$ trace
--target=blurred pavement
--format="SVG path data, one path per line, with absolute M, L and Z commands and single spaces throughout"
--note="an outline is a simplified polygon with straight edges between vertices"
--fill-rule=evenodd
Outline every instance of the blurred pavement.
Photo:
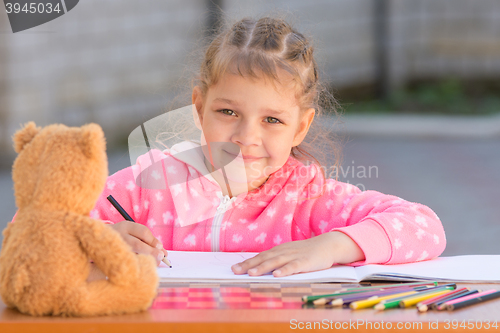
M 497 188 L 500 184 L 500 115 L 489 117 L 404 116 L 343 116 L 344 125 L 341 131 L 349 136 L 343 147 L 343 160 L 342 167 L 339 171 L 339 180 L 353 184 L 365 190 L 375 190 L 427 205 L 437 213 L 444 225 L 447 237 L 447 247 L 443 255 L 484 254 L 500 254 L 500 244 L 496 238 L 500 233 L 500 211 L 499 198 L 500 192 Z M 0 170 L 0 210 L 2 214 L 0 227 L 2 230 L 16 211 L 13 195 L 10 170 Z M 110 174 L 130 165 L 128 151 L 109 152 L 109 164 Z

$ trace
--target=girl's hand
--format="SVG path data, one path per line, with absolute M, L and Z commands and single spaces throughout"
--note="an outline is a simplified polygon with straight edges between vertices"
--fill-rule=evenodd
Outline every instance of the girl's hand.
M 251 276 L 258 276 L 272 271 L 274 277 L 281 277 L 303 272 L 308 272 L 320 270 L 328 268 L 335 264 L 345 264 L 357 261 L 364 260 L 364 253 L 354 241 L 348 236 L 342 232 L 332 231 L 309 239 L 284 243 L 266 251 L 264 251 L 253 257 L 231 267 L 235 274 L 243 274 L 247 273 Z
M 163 246 L 159 240 L 154 237 L 150 229 L 141 224 L 128 221 L 122 221 L 117 223 L 108 225 L 109 226 L 118 232 L 128 245 L 130 245 L 134 253 L 152 255 L 156 260 L 158 266 L 165 255 L 168 255 L 167 251 L 163 249 Z

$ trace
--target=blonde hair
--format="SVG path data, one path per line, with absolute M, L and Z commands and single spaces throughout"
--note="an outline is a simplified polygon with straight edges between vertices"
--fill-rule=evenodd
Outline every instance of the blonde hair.
M 308 39 L 294 29 L 283 19 L 268 17 L 263 17 L 257 20 L 250 18 L 244 18 L 229 26 L 223 23 L 222 28 L 215 35 L 206 48 L 199 72 L 192 85 L 198 85 L 205 97 L 208 88 L 217 83 L 224 74 L 228 72 L 234 74 L 259 78 L 262 74 L 273 82 L 280 82 L 281 72 L 289 75 L 298 88 L 296 95 L 298 104 L 302 112 L 310 108 L 315 108 L 315 118 L 320 117 L 328 108 L 334 113 L 339 121 L 339 106 L 336 100 L 319 80 L 319 70 L 313 54 L 314 48 Z M 326 179 L 325 171 L 318 159 L 313 156 L 311 152 L 322 155 L 325 162 L 324 151 L 334 154 L 335 158 L 334 166 L 337 171 L 341 161 L 341 145 L 335 142 L 340 140 L 331 130 L 326 130 L 321 121 L 315 120 L 311 126 L 307 135 L 300 145 L 291 148 L 290 154 L 295 158 L 303 162 L 315 162 L 321 169 L 323 175 Z M 318 138 L 325 138 L 321 144 L 317 142 Z

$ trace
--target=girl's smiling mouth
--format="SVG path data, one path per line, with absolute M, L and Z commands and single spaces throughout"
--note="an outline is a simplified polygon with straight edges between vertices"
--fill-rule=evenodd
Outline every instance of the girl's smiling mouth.
M 236 159 L 242 160 L 242 158 L 245 162 L 249 162 L 257 160 L 262 158 L 263 157 L 259 157 L 250 155 L 246 155 L 238 154 L 238 155 L 228 152 L 224 150 L 227 154 Z

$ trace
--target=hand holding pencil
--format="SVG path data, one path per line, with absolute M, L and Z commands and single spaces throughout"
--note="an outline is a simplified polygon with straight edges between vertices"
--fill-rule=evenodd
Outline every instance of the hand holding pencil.
M 110 226 L 120 234 L 127 244 L 131 246 L 133 251 L 137 253 L 153 255 L 157 260 L 158 266 L 162 260 L 167 266 L 172 267 L 172 266 L 167 258 L 168 252 L 164 249 L 160 241 L 154 237 L 152 232 L 145 226 L 135 222 L 114 198 L 110 194 L 107 198 L 111 203 L 123 217 L 126 220 L 114 224 Z

